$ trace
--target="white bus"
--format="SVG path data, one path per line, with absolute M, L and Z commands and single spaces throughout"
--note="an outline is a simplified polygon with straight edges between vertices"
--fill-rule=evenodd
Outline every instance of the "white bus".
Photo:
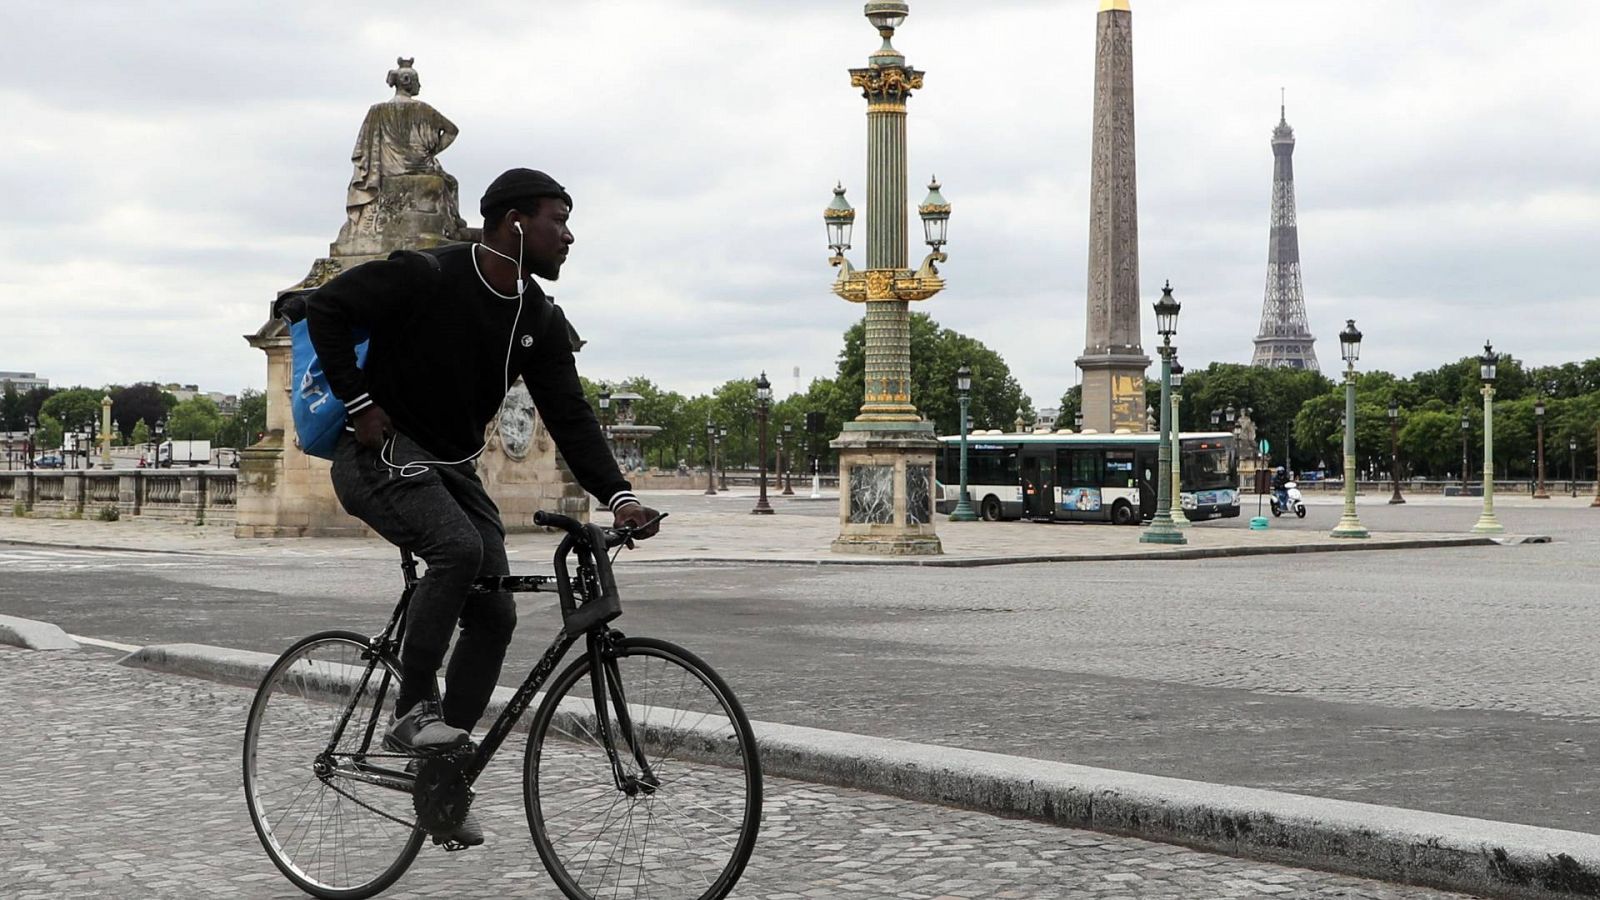
M 1052 521 L 1095 521 L 1133 525 L 1152 518 L 1155 512 L 1159 437 L 1155 434 L 1011 433 L 982 431 L 968 435 L 968 492 L 975 513 L 985 520 L 1026 519 Z M 1240 515 L 1240 494 L 1233 434 L 1225 432 L 1205 432 L 1180 435 L 1181 504 L 1187 518 L 1194 521 Z M 948 512 L 958 500 L 960 479 L 960 436 L 942 436 L 938 472 L 941 511 Z

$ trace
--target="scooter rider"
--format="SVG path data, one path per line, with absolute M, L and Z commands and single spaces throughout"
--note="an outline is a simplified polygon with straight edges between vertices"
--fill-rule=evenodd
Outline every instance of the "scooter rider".
M 1291 480 L 1285 467 L 1281 466 L 1276 469 L 1272 479 L 1271 486 L 1279 504 L 1279 509 L 1289 510 L 1289 502 L 1287 486 Z

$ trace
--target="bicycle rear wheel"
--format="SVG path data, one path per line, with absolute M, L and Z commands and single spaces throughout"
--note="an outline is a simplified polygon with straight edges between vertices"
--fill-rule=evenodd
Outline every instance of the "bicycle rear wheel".
M 300 889 L 326 900 L 355 900 L 375 895 L 397 880 L 417 854 L 425 834 L 416 826 L 404 756 L 382 750 L 383 720 L 399 687 L 399 667 L 393 658 L 367 659 L 369 640 L 358 633 L 332 631 L 315 634 L 296 643 L 273 664 L 260 685 L 247 719 L 243 757 L 244 786 L 252 823 L 272 862 Z M 337 745 L 329 746 L 342 719 L 343 728 Z
M 603 655 L 609 730 L 627 787 L 619 787 L 598 725 L 589 654 L 572 664 L 551 685 L 533 720 L 525 762 L 524 791 L 532 837 L 542 860 L 559 887 L 572 900 L 651 897 L 660 900 L 720 900 L 732 890 L 753 851 L 761 815 L 762 779 L 756 742 L 745 713 L 723 680 L 694 654 L 661 640 L 633 638 L 615 641 Z M 631 746 L 624 731 L 633 733 L 638 745 Z

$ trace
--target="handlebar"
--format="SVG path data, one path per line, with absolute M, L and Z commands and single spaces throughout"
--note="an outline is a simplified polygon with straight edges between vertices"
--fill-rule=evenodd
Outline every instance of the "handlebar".
M 620 615 L 620 600 L 607 550 L 632 543 L 634 533 L 666 516 L 663 512 L 644 526 L 606 529 L 594 524 L 585 524 L 562 514 L 538 511 L 533 518 L 536 525 L 561 529 L 567 533 L 555 552 L 555 577 L 566 627 L 569 633 L 585 632 Z M 577 550 L 585 603 L 577 606 L 566 562 L 567 554 Z

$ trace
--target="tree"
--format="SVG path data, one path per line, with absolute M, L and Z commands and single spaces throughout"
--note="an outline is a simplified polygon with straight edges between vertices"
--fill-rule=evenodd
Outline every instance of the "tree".
M 60 421 L 48 413 L 40 413 L 39 424 L 34 443 L 36 450 L 51 450 L 63 448 L 64 429 Z
M 910 319 L 911 399 L 925 418 L 933 422 L 939 434 L 956 434 L 959 429 L 959 403 L 955 382 L 957 368 L 964 364 L 972 370 L 972 388 L 969 412 L 975 428 L 999 428 L 1009 430 L 1019 412 L 1030 421 L 1036 417 L 1031 399 L 1024 393 L 1001 356 L 978 340 L 938 325 L 928 314 L 912 313 Z M 865 392 L 865 321 L 853 325 L 845 332 L 845 347 L 841 350 L 837 379 L 839 386 L 853 398 L 858 412 Z
M 246 388 L 240 392 L 236 416 L 243 438 L 236 446 L 243 447 L 253 445 L 264 435 L 266 428 L 267 399 L 264 392 L 251 388 Z
M 13 385 L 8 382 L 5 386 L 3 395 L 0 395 L 0 431 L 24 431 L 26 427 L 25 419 L 26 415 L 24 397 L 15 390 Z
M 52 416 L 65 430 L 79 430 L 93 423 L 99 423 L 101 416 L 101 401 L 105 394 L 97 390 L 80 387 L 62 391 L 51 396 L 41 405 L 41 414 Z
M 131 443 L 135 445 L 143 445 L 149 443 L 151 438 L 151 428 L 141 419 L 135 423 L 131 435 Z
M 143 422 L 149 427 L 166 418 L 170 411 L 178 402 L 175 396 L 162 390 L 156 384 L 143 383 L 113 390 L 110 395 L 113 401 L 112 417 L 117 429 L 125 435 L 131 434 L 137 422 Z
M 222 424 L 222 418 L 215 402 L 204 396 L 198 396 L 179 403 L 169 413 L 166 435 L 173 440 L 210 440 L 214 438 Z

